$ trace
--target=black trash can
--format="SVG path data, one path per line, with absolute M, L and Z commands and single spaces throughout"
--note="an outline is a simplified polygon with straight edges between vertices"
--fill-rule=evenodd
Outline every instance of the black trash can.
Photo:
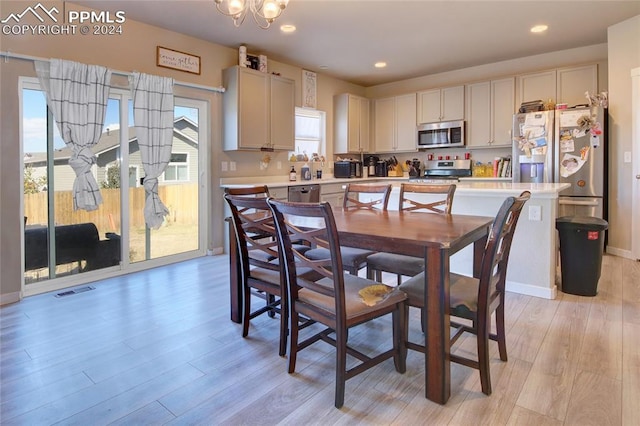
M 596 217 L 580 216 L 567 216 L 556 219 L 556 228 L 559 232 L 561 264 L 562 291 L 571 294 L 585 296 L 595 296 L 597 292 L 597 286 L 601 273 L 601 266 L 604 247 L 604 232 L 608 227 L 607 221 Z

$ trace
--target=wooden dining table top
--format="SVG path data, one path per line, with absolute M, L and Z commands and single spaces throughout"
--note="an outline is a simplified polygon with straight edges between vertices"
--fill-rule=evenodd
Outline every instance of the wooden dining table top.
M 333 213 L 341 244 L 367 249 L 377 250 L 410 255 L 419 255 L 426 248 L 434 248 L 447 249 L 453 253 L 477 240 L 487 232 L 487 228 L 493 221 L 492 217 L 461 215 L 448 215 L 419 212 L 415 212 L 368 210 L 347 210 L 336 208 Z

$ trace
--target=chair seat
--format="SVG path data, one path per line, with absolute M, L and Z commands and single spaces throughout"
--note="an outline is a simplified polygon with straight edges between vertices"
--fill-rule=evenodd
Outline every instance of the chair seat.
M 379 302 L 372 306 L 365 304 L 359 293 L 360 290 L 373 285 L 380 285 L 380 283 L 349 274 L 344 274 L 346 315 L 347 319 L 352 321 L 359 317 L 365 316 L 371 312 L 378 311 L 385 306 L 391 307 L 400 302 L 406 299 L 406 294 L 394 287 L 389 287 L 390 292 L 385 295 Z M 325 296 L 313 291 L 302 288 L 299 292 L 298 297 L 300 302 L 308 303 L 321 308 L 325 310 L 332 315 L 336 315 L 335 308 L 335 301 L 333 297 Z M 316 283 L 332 288 L 332 280 L 329 278 L 323 278 Z
M 419 274 L 424 271 L 424 258 L 397 254 L 380 252 L 381 253 L 374 253 L 366 258 L 368 268 L 379 271 L 391 272 L 406 276 L 414 276 Z
M 479 280 L 475 278 L 457 274 L 451 272 L 450 277 L 450 314 L 456 316 L 464 318 L 471 318 L 478 309 L 478 292 Z M 424 307 L 424 272 L 411 278 L 400 285 L 400 289 L 407 294 L 411 306 Z
M 368 256 L 369 256 L 377 252 L 368 250 L 350 247 L 341 246 L 340 248 L 343 264 L 344 267 L 353 266 L 357 267 L 365 263 Z M 305 254 L 309 259 L 318 260 L 326 259 L 330 258 L 330 253 L 328 249 L 324 248 L 316 248 L 307 251 Z

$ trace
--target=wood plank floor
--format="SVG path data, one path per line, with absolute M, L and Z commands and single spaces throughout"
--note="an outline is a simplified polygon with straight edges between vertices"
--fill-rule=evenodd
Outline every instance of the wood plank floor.
M 508 293 L 507 313 L 509 362 L 502 363 L 497 356 L 497 348 L 492 348 L 491 372 L 494 391 L 490 398 L 481 393 L 478 372 L 452 364 L 452 397 L 444 407 L 424 399 L 424 368 L 421 354 L 410 351 L 405 375 L 396 373 L 390 360 L 348 381 L 344 408 L 334 409 L 334 348 L 320 342 L 300 353 L 296 374 L 286 374 L 286 359 L 277 355 L 278 321 L 267 317 L 254 320 L 248 339 L 240 337 L 240 326 L 229 321 L 227 256 L 208 257 L 91 284 L 96 289 L 56 299 L 53 294 L 38 295 L 0 309 L 0 424 L 10 425 L 262 424 L 359 424 L 392 425 L 427 424 L 441 425 L 498 424 L 525 425 L 639 425 L 640 419 L 640 263 L 605 255 L 598 296 L 584 297 L 562 294 L 554 301 Z M 390 321 L 385 318 L 354 329 L 349 338 L 360 347 L 372 351 L 390 346 Z M 413 339 L 421 338 L 417 312 L 412 310 L 410 330 Z M 473 339 L 461 340 L 457 351 L 474 352 Z

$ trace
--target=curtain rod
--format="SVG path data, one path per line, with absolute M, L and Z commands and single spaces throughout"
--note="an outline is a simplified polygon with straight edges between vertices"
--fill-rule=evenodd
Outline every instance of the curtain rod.
M 14 53 L 8 52 L 0 51 L 0 56 L 4 57 L 6 62 L 8 58 L 16 59 L 32 61 L 49 61 L 49 59 Z M 225 87 L 215 87 L 183 82 L 175 81 L 175 84 L 186 87 L 191 88 L 199 89 L 216 92 L 223 93 L 225 92 Z M 112 70 L 112 74 L 114 74 L 127 77 L 132 75 L 132 73 L 124 71 Z

